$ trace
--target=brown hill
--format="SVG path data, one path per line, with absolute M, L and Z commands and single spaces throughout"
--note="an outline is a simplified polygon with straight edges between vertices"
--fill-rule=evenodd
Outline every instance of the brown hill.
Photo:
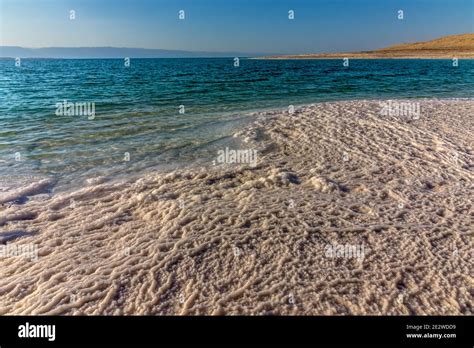
M 445 36 L 440 38 L 429 41 L 412 43 L 408 43 L 396 45 L 385 48 L 377 51 L 390 51 L 413 50 L 444 50 L 467 51 L 474 51 L 474 32 L 469 34 L 465 34 Z
M 290 55 L 274 56 L 262 57 L 265 59 L 309 59 L 346 58 L 438 58 L 474 58 L 474 33 L 467 33 L 469 34 L 452 35 L 439 38 L 434 40 L 422 42 L 400 44 L 377 50 L 347 53 L 341 53 Z

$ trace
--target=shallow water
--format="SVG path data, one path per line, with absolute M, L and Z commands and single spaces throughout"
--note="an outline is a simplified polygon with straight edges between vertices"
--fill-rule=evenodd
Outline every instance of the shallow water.
M 217 148 L 229 145 L 237 147 L 231 136 L 240 125 L 251 120 L 247 111 L 322 101 L 348 99 L 449 97 L 474 97 L 474 60 L 461 60 L 458 67 L 453 67 L 451 60 L 350 60 L 350 67 L 342 67 L 342 60 L 292 60 L 272 61 L 241 59 L 239 67 L 234 67 L 234 58 L 213 59 L 132 59 L 130 67 L 125 67 L 123 59 L 87 60 L 25 59 L 19 68 L 12 59 L 0 60 L 0 88 L 2 97 L 0 104 L 0 174 L 5 180 L 13 175 L 26 182 L 29 176 L 56 178 L 68 184 L 82 182 L 93 177 L 137 173 L 151 168 L 181 165 L 199 161 L 210 164 Z M 95 113 L 93 119 L 88 115 L 56 115 L 57 104 L 65 101 L 75 103 L 94 103 Z

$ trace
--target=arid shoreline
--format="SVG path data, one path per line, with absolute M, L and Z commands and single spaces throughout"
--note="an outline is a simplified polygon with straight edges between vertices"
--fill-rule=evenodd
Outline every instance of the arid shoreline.
M 474 59 L 474 53 L 469 53 L 461 54 L 458 52 L 453 52 L 453 53 L 438 55 L 388 55 L 356 53 L 341 53 L 335 54 L 301 55 L 275 56 L 255 57 L 250 59 L 273 60 L 284 60 L 307 59 L 346 59 L 344 58 L 353 59 L 423 59 L 450 59 L 456 58 L 461 60 L 470 59 Z
M 354 59 L 451 59 L 455 58 L 462 59 L 474 59 L 474 34 L 461 34 L 442 37 L 431 41 L 412 43 L 407 43 L 370 51 L 357 52 L 335 53 L 306 54 L 292 55 L 283 55 L 260 57 L 255 59 L 341 59 L 345 58 Z

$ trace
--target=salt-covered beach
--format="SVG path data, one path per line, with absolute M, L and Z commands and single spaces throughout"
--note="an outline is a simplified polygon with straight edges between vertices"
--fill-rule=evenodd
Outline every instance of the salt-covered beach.
M 136 178 L 92 182 L 75 191 L 43 194 L 48 182 L 42 179 L 1 195 L 0 236 L 0 314 L 112 314 L 213 314 L 218 315 L 259 314 L 401 314 L 405 315 L 472 314 L 473 186 L 473 150 L 472 145 L 474 101 L 469 99 L 410 99 L 391 101 L 391 112 L 382 112 L 388 101 L 367 100 L 318 103 L 300 107 L 255 113 L 255 121 L 236 132 L 235 138 L 241 141 L 243 150 L 256 151 L 256 163 L 229 163 L 229 155 L 217 163 L 165 172 L 149 172 Z M 392 108 L 406 102 L 412 109 Z

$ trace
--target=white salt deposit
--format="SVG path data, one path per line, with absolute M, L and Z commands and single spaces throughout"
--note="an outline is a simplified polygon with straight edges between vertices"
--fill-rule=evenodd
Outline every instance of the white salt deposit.
M 420 117 L 416 121 L 381 115 L 379 101 L 353 101 L 315 104 L 300 108 L 292 116 L 285 111 L 271 117 L 259 117 L 257 123 L 239 133 L 249 146 L 259 150 L 257 166 L 231 165 L 147 175 L 119 183 L 98 181 L 72 193 L 57 193 L 42 200 L 29 199 L 22 204 L 13 202 L 24 196 L 31 198 L 47 189 L 48 182 L 37 182 L 1 196 L 1 213 L 1 236 L 9 235 L 9 245 L 35 244 L 39 247 L 37 262 L 21 257 L 0 258 L 0 314 L 420 314 L 473 314 L 472 286 L 473 214 L 473 152 L 472 145 L 474 100 L 420 100 Z M 358 250 L 357 258 L 340 252 L 327 256 L 327 245 L 340 250 Z

